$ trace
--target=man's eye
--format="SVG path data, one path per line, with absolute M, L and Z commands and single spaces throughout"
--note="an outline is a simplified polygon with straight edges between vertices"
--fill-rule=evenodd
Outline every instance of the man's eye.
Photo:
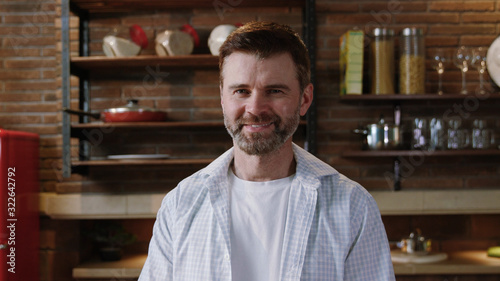
M 235 93 L 236 94 L 248 94 L 248 91 L 243 89 L 238 89 L 240 90 L 236 90 Z
M 283 93 L 283 91 L 276 89 L 272 89 L 268 90 L 268 93 L 272 94 L 276 94 Z

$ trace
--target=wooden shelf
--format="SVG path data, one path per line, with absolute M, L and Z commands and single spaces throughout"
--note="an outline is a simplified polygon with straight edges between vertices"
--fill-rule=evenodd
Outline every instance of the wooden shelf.
M 411 275 L 434 274 L 500 274 L 500 259 L 487 256 L 486 251 L 463 251 L 448 253 L 448 259 L 444 261 L 433 263 L 420 264 L 414 263 L 393 263 L 396 275 Z M 96 259 L 83 263 L 73 269 L 73 278 L 138 278 L 147 257 L 146 253 L 138 255 L 128 256 L 119 261 L 109 262 L 103 262 Z
M 127 128 L 136 129 L 143 128 L 147 129 L 156 128 L 205 128 L 224 127 L 224 123 L 222 121 L 206 122 L 189 122 L 184 122 L 117 122 L 107 123 L 103 122 L 81 123 L 75 123 L 70 126 L 74 129 L 80 129 L 111 128 L 109 127 L 118 128 Z
M 486 150 L 478 149 L 467 149 L 465 150 L 437 150 L 433 151 L 415 150 L 378 150 L 370 151 L 366 150 L 352 151 L 346 151 L 342 153 L 342 157 L 379 157 L 420 156 L 432 157 L 443 156 L 500 156 L 500 149 L 490 149 Z
M 398 94 L 376 95 L 371 94 L 355 95 L 344 95 L 340 96 L 340 101 L 395 101 L 418 100 L 460 100 L 473 97 L 479 100 L 500 99 L 500 93 L 493 93 L 488 96 L 484 97 L 477 95 L 469 94 L 471 95 L 449 94 L 442 95 L 432 94 L 410 95 Z
M 382 215 L 425 215 L 478 214 L 500 214 L 500 190 L 492 189 L 453 189 L 451 190 L 447 189 L 445 190 L 423 190 L 419 191 L 405 190 L 395 192 L 389 191 L 370 191 L 370 193 L 376 201 Z M 425 189 L 425 185 L 418 188 Z
M 130 219 L 137 218 L 155 218 L 165 193 L 142 194 L 102 193 L 66 193 L 62 194 L 42 192 L 40 196 L 40 212 L 54 219 L 100 219 L 105 218 L 109 219 L 124 218 Z M 500 214 L 500 190 L 468 190 L 455 189 L 449 190 L 405 191 L 392 192 L 388 191 L 370 191 L 378 206 L 382 215 L 409 215 L 464 214 Z
M 165 193 L 142 194 L 136 194 L 108 193 L 104 194 L 94 193 L 70 193 L 62 194 L 43 192 L 40 195 L 39 206 L 41 214 L 46 215 L 53 219 L 140 219 L 144 218 L 149 219 L 154 219 L 161 205 Z
M 395 275 L 420 275 L 425 274 L 429 275 L 434 274 L 451 274 L 455 275 L 466 274 L 500 274 L 500 258 L 488 257 L 486 251 L 462 251 L 458 252 L 454 252 L 448 253 L 448 259 L 440 262 L 419 264 L 415 263 L 394 263 Z
M 71 71 L 75 72 L 79 70 L 89 70 L 101 72 L 105 71 L 123 69 L 123 68 L 134 69 L 159 66 L 163 70 L 190 70 L 213 69 L 217 69 L 219 60 L 218 56 L 214 56 L 209 54 L 199 54 L 201 55 L 173 56 L 164 57 L 153 55 L 149 55 L 129 57 L 112 57 L 100 56 L 78 57 L 71 57 Z
M 204 121 L 168 121 L 166 122 L 111 122 L 107 123 L 103 122 L 79 123 L 75 123 L 71 124 L 71 128 L 74 130 L 92 129 L 107 128 L 111 128 L 146 129 L 156 128 L 177 129 L 207 128 L 224 128 L 224 121 L 212 121 L 208 122 Z M 301 126 L 307 125 L 307 122 L 305 120 L 301 120 L 299 124 Z
M 72 164 L 73 167 L 85 167 L 108 166 L 131 166 L 160 165 L 175 165 L 173 166 L 182 165 L 207 165 L 213 161 L 213 158 L 196 158 L 192 159 L 169 159 L 137 160 L 100 160 L 78 161 L 73 161 Z
M 223 1 L 218 4 L 212 0 L 185 0 L 181 1 L 169 0 L 100 0 L 95 0 L 91 1 L 87 0 L 71 0 L 73 5 L 72 9 L 74 10 L 78 9 L 87 11 L 91 13 L 112 13 L 127 12 L 148 11 L 162 9 L 160 10 L 204 8 L 220 10 L 229 8 L 252 7 L 304 7 L 304 1 L 296 0 L 264 0 L 238 1 L 236 5 L 230 5 L 231 2 Z

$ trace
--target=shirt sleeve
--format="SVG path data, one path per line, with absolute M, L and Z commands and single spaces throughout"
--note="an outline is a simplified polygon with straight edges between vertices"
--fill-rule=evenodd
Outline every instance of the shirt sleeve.
M 357 281 L 361 280 L 380 281 L 391 281 L 395 280 L 394 272 L 390 254 L 390 250 L 386 233 L 385 228 L 381 219 L 380 213 L 375 201 L 369 194 L 361 200 L 355 200 L 354 207 L 350 210 L 353 214 L 351 218 L 351 226 L 353 242 L 345 264 L 345 280 Z
M 167 195 L 164 199 L 161 207 L 158 212 L 156 220 L 153 229 L 153 235 L 151 239 L 147 258 L 138 280 L 140 281 L 169 280 L 173 280 L 172 245 L 172 232 L 171 234 L 172 221 L 168 206 L 169 196 Z

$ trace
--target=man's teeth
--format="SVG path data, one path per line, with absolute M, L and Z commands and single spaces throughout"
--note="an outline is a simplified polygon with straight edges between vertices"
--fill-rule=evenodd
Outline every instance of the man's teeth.
M 257 125 L 259 124 L 254 125 L 250 125 L 254 128 L 258 128 L 271 125 L 273 123 L 269 123 L 267 124 L 263 124 Z

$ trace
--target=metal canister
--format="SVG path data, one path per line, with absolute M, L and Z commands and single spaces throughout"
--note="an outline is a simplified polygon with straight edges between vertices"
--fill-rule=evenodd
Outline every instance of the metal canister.
M 421 94 L 425 93 L 425 43 L 423 30 L 418 28 L 406 28 L 402 30 L 400 40 L 400 56 L 399 67 L 400 77 L 399 81 L 400 85 L 399 89 L 401 94 Z
M 382 28 L 375 28 L 372 33 L 372 39 L 370 45 L 370 56 L 371 78 L 371 94 L 394 94 L 394 40 L 394 32 L 392 29 Z

